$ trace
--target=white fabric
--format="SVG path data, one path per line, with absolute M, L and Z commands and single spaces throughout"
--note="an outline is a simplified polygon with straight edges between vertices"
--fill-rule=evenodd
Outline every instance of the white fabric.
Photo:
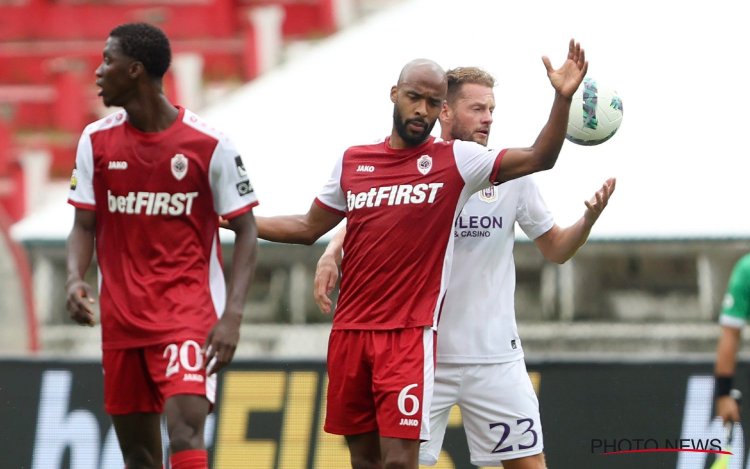
M 455 243 L 452 270 L 438 328 L 438 363 L 500 363 L 523 358 L 523 348 L 517 331 L 514 302 L 515 284 L 515 268 L 513 255 L 514 229 L 516 221 L 529 238 L 534 239 L 550 230 L 554 224 L 553 218 L 546 206 L 532 177 L 526 176 L 474 194 L 464 207 L 454 226 Z
M 503 460 L 531 456 L 543 452 L 543 436 L 537 399 L 523 359 L 500 364 L 464 365 L 438 364 L 436 371 L 435 383 L 430 420 L 430 439 L 420 446 L 420 463 L 431 466 L 437 463 L 453 405 L 459 405 L 470 452 L 471 463 L 478 466 L 500 466 Z

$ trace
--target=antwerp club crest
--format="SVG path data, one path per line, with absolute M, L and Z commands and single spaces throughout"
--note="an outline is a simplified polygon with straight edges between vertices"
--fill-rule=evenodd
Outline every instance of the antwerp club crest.
M 171 171 L 174 177 L 178 180 L 182 180 L 186 176 L 188 168 L 188 160 L 184 154 L 178 153 L 173 156 L 171 160 Z
M 491 186 L 480 191 L 479 194 L 479 199 L 484 202 L 489 203 L 496 201 L 498 197 L 497 191 L 495 186 Z
M 417 161 L 417 167 L 420 173 L 424 175 L 430 172 L 432 165 L 432 158 L 428 155 L 421 155 Z

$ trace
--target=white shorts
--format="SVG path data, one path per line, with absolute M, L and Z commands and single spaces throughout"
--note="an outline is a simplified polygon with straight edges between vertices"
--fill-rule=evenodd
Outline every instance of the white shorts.
M 477 466 L 501 466 L 502 461 L 535 455 L 543 452 L 543 440 L 538 401 L 526 369 L 524 359 L 498 364 L 458 365 L 437 363 L 434 390 L 430 415 L 430 440 L 423 443 L 420 448 L 420 464 L 435 465 L 439 457 L 451 409 L 455 405 L 459 405 L 470 452 L 471 463 Z

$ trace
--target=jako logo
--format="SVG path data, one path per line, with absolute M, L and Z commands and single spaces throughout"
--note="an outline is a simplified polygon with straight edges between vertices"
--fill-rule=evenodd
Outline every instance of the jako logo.
M 401 418 L 400 421 L 399 425 L 402 426 L 411 426 L 415 427 L 419 425 L 419 421 L 417 419 L 413 419 Z
M 126 170 L 128 166 L 127 162 L 125 161 L 109 161 L 108 168 L 110 170 Z
M 130 192 L 125 196 L 116 196 L 108 189 L 108 208 L 111 213 L 138 214 L 153 215 L 164 215 L 179 216 L 184 214 L 191 215 L 193 200 L 198 197 L 198 192 L 181 193 L 153 192 Z
M 371 165 L 358 165 L 356 172 L 365 172 L 372 173 L 375 171 L 375 167 Z
M 444 183 L 425 183 L 413 185 L 409 184 L 400 185 L 384 186 L 376 188 L 371 188 L 367 191 L 356 193 L 347 190 L 347 205 L 349 211 L 366 207 L 378 207 L 382 205 L 386 205 L 391 206 L 396 205 L 409 204 L 434 203 L 438 190 L 444 186 Z

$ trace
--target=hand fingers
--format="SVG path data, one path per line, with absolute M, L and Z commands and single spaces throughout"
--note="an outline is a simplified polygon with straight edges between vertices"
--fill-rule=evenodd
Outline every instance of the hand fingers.
M 610 196 L 614 191 L 616 186 L 616 178 L 609 178 L 606 182 L 606 183 L 609 188 L 609 192 Z
M 316 298 L 316 303 L 323 314 L 329 314 L 331 310 L 332 302 L 327 296 L 324 296 L 320 298 Z
M 232 360 L 237 346 L 223 345 L 219 345 L 209 344 L 206 348 L 205 356 L 206 368 L 206 374 L 209 375 L 216 373 L 228 365 Z
M 314 299 L 319 308 L 324 314 L 328 313 L 328 309 L 330 306 L 330 300 L 327 295 L 327 285 L 320 275 L 316 275 L 314 283 Z
M 88 313 L 84 312 L 75 312 L 77 313 L 71 314 L 71 318 L 77 323 L 81 325 L 85 325 L 93 327 L 95 324 L 93 314 Z
M 86 302 L 81 294 L 74 294 L 69 296 L 66 306 L 69 313 L 70 318 L 74 321 L 79 324 L 93 326 L 95 325 L 94 317 L 94 313 L 90 306 L 94 302 L 93 298 L 88 297 Z
M 579 48 L 578 54 L 576 62 L 578 66 L 579 70 L 580 69 L 585 65 L 587 68 L 587 64 L 585 56 L 585 50 L 582 48 L 580 48 L 580 44 L 578 44 L 578 48 Z
M 550 60 L 547 56 L 543 56 L 542 59 L 544 65 L 548 74 L 553 72 L 554 70 L 551 64 Z
M 206 375 L 210 375 L 215 372 L 215 369 L 217 361 L 216 357 L 212 357 L 210 361 L 208 363 L 206 367 Z

